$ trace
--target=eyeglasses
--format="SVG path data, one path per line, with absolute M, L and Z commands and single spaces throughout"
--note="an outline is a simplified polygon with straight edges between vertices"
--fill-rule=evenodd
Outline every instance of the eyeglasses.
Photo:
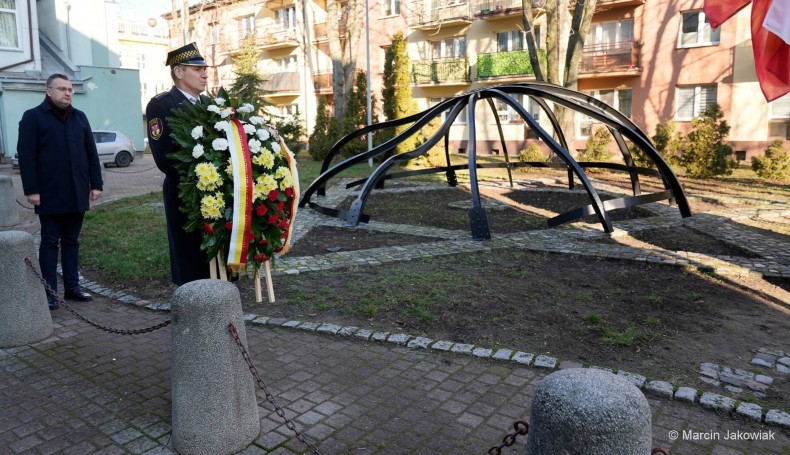
M 73 93 L 74 91 L 74 89 L 70 87 L 47 87 L 49 88 L 57 90 L 63 93 Z

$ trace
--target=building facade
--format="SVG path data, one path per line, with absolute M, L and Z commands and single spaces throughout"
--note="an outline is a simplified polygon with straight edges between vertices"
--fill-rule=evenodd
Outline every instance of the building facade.
M 731 128 L 728 140 L 734 145 L 737 159 L 746 160 L 760 153 L 775 139 L 790 140 L 790 95 L 768 104 L 761 93 L 754 68 L 750 34 L 750 8 L 745 9 L 718 29 L 712 29 L 702 10 L 703 0 L 599 0 L 589 36 L 585 40 L 578 89 L 620 110 L 651 136 L 659 122 L 673 120 L 680 131 L 689 132 L 691 120 L 712 103 L 719 103 Z M 368 21 L 348 19 L 348 3 L 342 3 L 337 19 L 342 37 L 347 29 L 369 29 L 369 40 L 360 39 L 354 52 L 359 70 L 365 70 L 370 56 L 371 90 L 380 101 L 385 53 L 395 33 L 401 31 L 407 37 L 413 96 L 422 110 L 442 100 L 477 88 L 509 82 L 527 82 L 535 79 L 526 54 L 521 0 L 368 0 Z M 309 132 L 313 127 L 318 96 L 332 97 L 332 77 L 326 28 L 331 25 L 326 0 L 280 0 L 223 2 L 218 0 L 190 9 L 189 36 L 199 44 L 211 66 L 211 87 L 228 86 L 233 82 L 233 60 L 246 37 L 253 36 L 260 51 L 259 69 L 269 79 L 265 88 L 278 113 L 301 112 Z M 475 122 L 481 152 L 496 153 L 500 147 L 495 118 L 500 117 L 509 151 L 519 152 L 532 135 L 512 109 L 498 102 L 495 111 L 477 109 Z M 465 149 L 469 121 L 461 114 L 449 133 L 454 151 Z M 580 150 L 596 126 L 592 119 L 580 116 L 575 119 L 576 141 L 572 147 Z M 525 98 L 521 103 L 542 121 L 538 105 Z M 545 47 L 545 26 L 537 21 L 536 36 Z M 181 19 L 171 18 L 171 39 Z
M 18 124 L 24 111 L 44 101 L 46 80 L 52 73 L 61 73 L 70 77 L 75 90 L 73 102 L 76 107 L 85 112 L 94 129 L 113 129 L 122 131 L 139 146 L 143 145 L 142 112 L 139 101 L 139 72 L 120 68 L 120 48 L 117 37 L 117 6 L 114 1 L 98 0 L 86 0 L 78 2 L 68 2 L 61 0 L 7 0 L 0 3 L 0 157 L 7 158 L 15 154 L 18 134 Z

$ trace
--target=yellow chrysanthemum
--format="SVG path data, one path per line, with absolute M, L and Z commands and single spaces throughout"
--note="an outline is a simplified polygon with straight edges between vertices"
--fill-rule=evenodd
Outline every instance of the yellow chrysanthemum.
M 253 192 L 254 200 L 261 200 L 265 199 L 272 190 L 278 187 L 277 181 L 273 177 L 269 175 L 262 175 L 257 178 L 253 187 Z
M 198 178 L 197 188 L 203 191 L 211 191 L 217 188 L 223 184 L 223 180 L 221 178 L 215 165 L 211 163 L 203 162 L 196 165 L 195 172 Z
M 252 158 L 252 162 L 257 165 L 262 166 L 270 170 L 274 165 L 274 157 L 270 150 L 265 149 L 261 149 L 260 153 Z
M 287 173 L 280 181 L 279 186 L 280 190 L 284 191 L 285 189 L 293 186 L 293 181 L 292 176 L 290 172 Z
M 201 200 L 201 215 L 207 219 L 220 219 L 225 205 L 223 196 L 220 192 L 212 195 L 211 194 L 204 196 Z

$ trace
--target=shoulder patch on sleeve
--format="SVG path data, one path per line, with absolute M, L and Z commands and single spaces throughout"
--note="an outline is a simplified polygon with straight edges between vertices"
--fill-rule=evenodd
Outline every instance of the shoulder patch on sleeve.
M 162 134 L 163 130 L 163 124 L 160 118 L 155 118 L 148 121 L 149 137 L 153 140 L 159 140 Z

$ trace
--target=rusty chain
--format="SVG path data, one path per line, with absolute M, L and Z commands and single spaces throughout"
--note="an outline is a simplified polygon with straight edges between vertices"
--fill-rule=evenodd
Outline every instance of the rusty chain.
M 264 392 L 267 400 L 274 408 L 276 413 L 285 423 L 286 427 L 293 432 L 298 440 L 308 448 L 311 454 L 318 455 L 322 455 L 312 443 L 306 439 L 305 435 L 296 429 L 295 424 L 285 416 L 284 410 L 280 406 L 275 403 L 273 395 L 269 392 L 265 383 L 259 374 L 241 340 L 234 324 L 231 322 L 228 326 L 228 330 L 236 342 L 245 361 L 257 384 Z
M 529 428 L 529 424 L 523 420 L 519 420 L 512 423 L 515 431 L 514 433 L 509 433 L 501 440 L 503 441 L 500 445 L 492 447 L 488 450 L 488 455 L 501 455 L 502 449 L 506 447 L 510 447 L 515 444 L 516 440 L 519 435 L 527 435 Z
M 156 168 L 156 166 L 153 166 L 143 170 L 127 171 L 116 171 L 105 168 L 105 172 L 119 174 L 133 174 L 146 172 Z
M 151 327 L 140 329 L 120 329 L 103 326 L 99 324 L 89 320 L 77 312 L 72 308 L 59 296 L 56 293 L 35 268 L 30 258 L 26 257 L 24 260 L 34 274 L 41 282 L 45 287 L 47 295 L 52 297 L 57 300 L 59 304 L 63 306 L 76 317 L 80 320 L 96 328 L 110 333 L 124 335 L 134 335 L 152 332 L 165 327 L 171 323 L 170 319 Z
M 17 204 L 23 208 L 30 210 L 32 210 L 35 208 L 31 206 L 31 207 L 26 206 L 18 200 L 16 200 Z

